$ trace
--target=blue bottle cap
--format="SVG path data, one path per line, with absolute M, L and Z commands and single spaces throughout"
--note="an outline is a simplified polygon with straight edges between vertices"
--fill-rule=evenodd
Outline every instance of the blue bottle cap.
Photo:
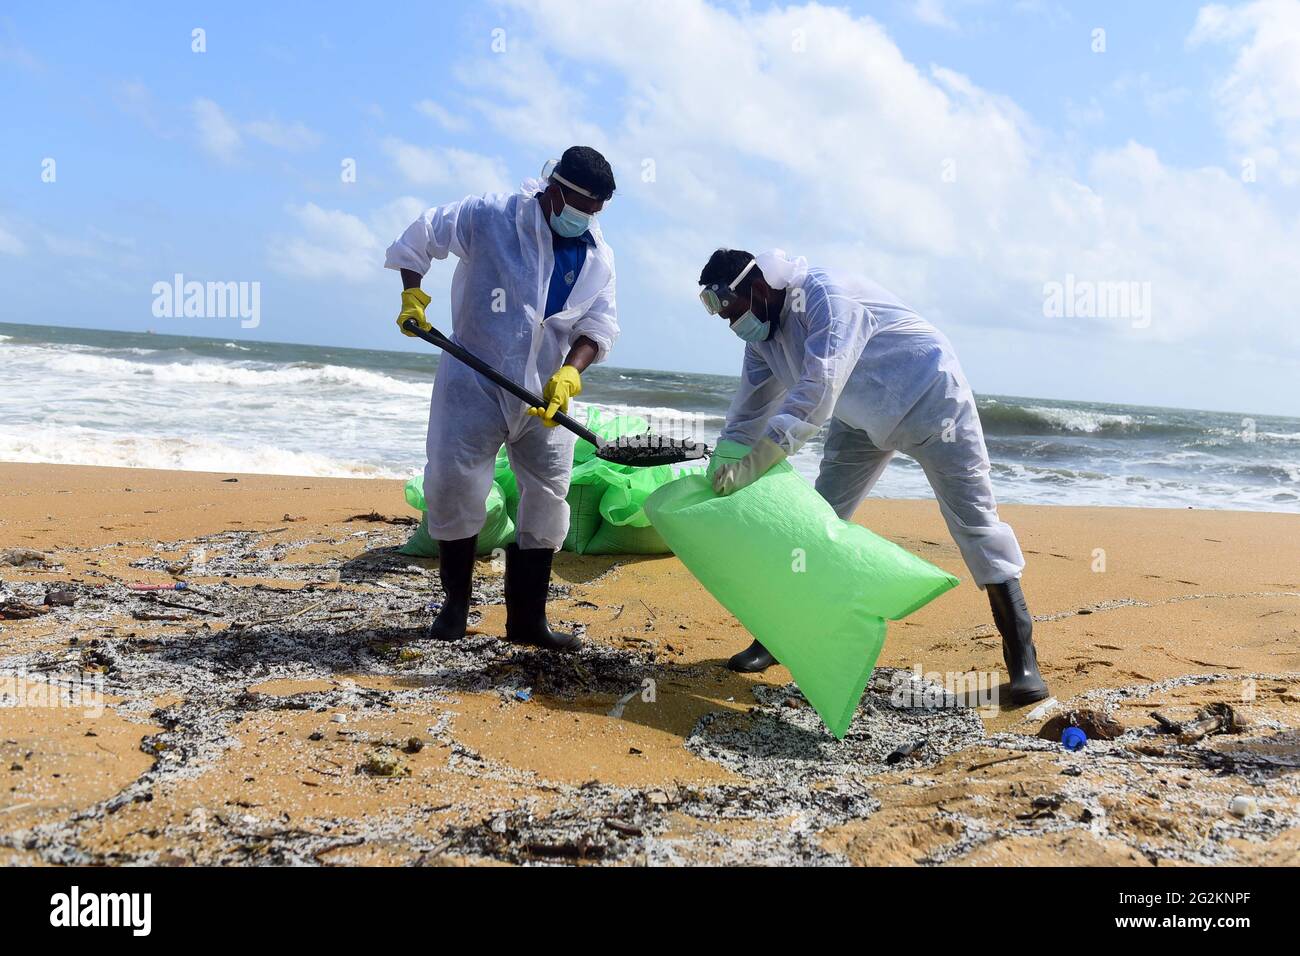
M 1073 751 L 1077 751 L 1083 749 L 1087 742 L 1087 735 L 1081 728 L 1074 726 L 1069 726 L 1062 731 L 1061 740 L 1062 745 L 1067 749 Z

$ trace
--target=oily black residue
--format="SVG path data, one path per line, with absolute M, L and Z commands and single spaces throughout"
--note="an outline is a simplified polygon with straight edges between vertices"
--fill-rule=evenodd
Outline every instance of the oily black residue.
M 705 458 L 711 450 L 703 443 L 688 439 L 672 439 L 646 433 L 632 436 L 625 436 L 603 446 L 599 453 L 600 457 L 612 462 L 635 466 L 649 466 L 699 460 Z

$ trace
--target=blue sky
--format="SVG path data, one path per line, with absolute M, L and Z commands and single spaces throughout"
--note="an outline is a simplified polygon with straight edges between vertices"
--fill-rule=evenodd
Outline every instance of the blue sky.
M 1300 177 L 1300 0 L 1268 0 L 1239 4 L 930 0 L 831 5 L 524 1 L 493 3 L 132 4 L 128 17 L 97 4 L 13 2 L 0 11 L 0 178 L 2 320 L 383 348 L 421 348 L 394 332 L 399 280 L 381 269 L 384 248 L 421 207 L 483 190 L 512 189 L 570 143 L 590 143 L 611 157 L 621 189 L 601 220 L 618 260 L 621 337 L 612 365 L 732 373 L 739 364 L 740 343 L 702 315 L 694 296 L 699 266 L 715 246 L 780 247 L 828 267 L 866 272 L 949 333 L 977 391 L 1300 414 L 1296 187 Z M 191 280 L 260 282 L 261 325 L 245 331 L 235 319 L 154 318 L 152 286 L 178 273 Z M 1045 315 L 1046 286 L 1068 282 L 1148 289 L 1147 313 Z M 425 285 L 444 324 L 451 264 L 436 265 Z M 356 182 L 341 180 L 344 160 L 356 160 Z M 194 29 L 204 30 L 206 52 L 192 51 Z M 55 181 L 42 182 L 44 160 L 54 159 Z

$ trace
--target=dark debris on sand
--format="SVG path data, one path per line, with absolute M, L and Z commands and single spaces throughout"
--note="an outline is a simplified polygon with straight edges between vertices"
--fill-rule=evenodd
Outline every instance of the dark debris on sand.
M 367 520 L 368 529 L 286 542 L 256 532 L 234 531 L 160 545 L 135 567 L 203 580 L 182 591 L 139 592 L 103 575 L 103 584 L 60 583 L 60 600 L 45 602 L 48 584 L 14 579 L 0 583 L 0 601 L 40 609 L 67 642 L 0 657 L 0 669 L 56 674 L 91 669 L 102 675 L 120 716 L 161 726 L 141 744 L 154 764 L 121 791 L 66 820 L 0 833 L 0 846 L 24 848 L 53 864 L 161 863 L 162 853 L 88 850 L 85 832 L 132 803 L 164 798 L 171 783 L 207 774 L 235 744 L 238 723 L 259 712 L 281 710 L 391 714 L 470 693 L 499 693 L 505 700 L 620 697 L 647 677 L 710 680 L 712 665 L 674 666 L 657 661 L 650 645 L 627 650 L 587 640 L 574 655 L 551 655 L 480 633 L 453 644 L 427 641 L 423 633 L 440 598 L 434 565 L 398 554 L 406 530 Z M 561 784 L 474 753 L 449 733 L 450 712 L 427 729 L 427 738 L 449 749 L 451 770 L 472 785 L 490 779 L 546 792 L 485 815 L 465 804 L 421 838 L 434 807 L 374 818 L 308 819 L 285 825 L 233 811 L 203 820 L 209 864 L 321 865 L 328 853 L 368 843 L 402 842 L 425 864 L 452 858 L 534 865 L 634 863 L 839 864 L 846 859 L 825 847 L 826 832 L 879 811 L 878 776 L 904 770 L 921 776 L 966 747 L 994 747 L 1015 755 L 1048 753 L 1079 772 L 1062 773 L 1059 796 L 1089 808 L 1087 815 L 1072 819 L 1048 804 L 998 825 L 952 812 L 963 836 L 920 862 L 945 863 L 996 837 L 1079 828 L 1105 833 L 1102 797 L 1125 799 L 1149 777 L 1132 748 L 1158 736 L 1158 727 L 1130 729 L 1077 755 L 1062 754 L 1058 744 L 1027 734 L 986 735 L 979 714 L 940 692 L 908 695 L 926 706 L 898 706 L 894 692 L 910 674 L 878 669 L 842 742 L 832 737 L 795 686 L 754 685 L 755 704 L 747 712 L 719 711 L 703 715 L 684 740 L 685 749 L 740 776 L 743 784 L 634 786 Z M 1234 773 L 1268 786 L 1296 789 L 1289 750 L 1246 743 L 1183 746 L 1165 733 L 1166 766 L 1199 765 L 1206 774 Z M 1215 837 L 1195 844 L 1134 839 L 1134 846 L 1157 859 L 1216 862 L 1233 859 L 1228 838 L 1262 839 L 1300 821 L 1271 807 L 1251 818 L 1216 824 Z M 327 680 L 352 673 L 403 678 L 394 689 L 363 688 L 346 679 L 330 690 L 281 696 L 248 692 L 249 685 L 268 680 Z M 402 756 L 411 742 L 381 740 L 362 771 L 401 784 Z M 292 553 L 311 545 L 341 545 L 358 539 L 367 549 L 357 557 L 334 554 L 295 563 Z M 476 605 L 502 604 L 500 575 L 476 574 Z M 1108 713 L 1120 695 L 1141 696 L 1141 687 L 1088 695 L 1076 703 Z M 160 835 L 182 843 L 193 823 L 171 823 Z M 1098 766 L 1112 770 L 1105 784 L 1087 777 Z M 153 701 L 165 696 L 181 701 L 160 711 Z M 684 819 L 726 826 L 683 827 Z

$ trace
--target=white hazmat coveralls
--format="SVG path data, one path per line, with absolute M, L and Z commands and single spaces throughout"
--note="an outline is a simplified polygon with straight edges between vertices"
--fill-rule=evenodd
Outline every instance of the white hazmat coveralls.
M 1019 577 L 1025 562 L 1012 528 L 999 519 L 989 477 L 990 465 L 974 397 L 949 340 L 885 289 L 868 280 L 832 275 L 776 250 L 758 256 L 757 266 L 770 286 L 787 291 L 778 327 L 769 340 L 746 345 L 741 386 L 732 403 L 722 437 L 750 445 L 766 436 L 792 455 L 830 419 L 816 489 L 843 520 L 849 520 L 897 450 L 922 465 L 948 527 L 978 587 Z
M 527 179 L 517 193 L 475 196 L 427 210 L 387 249 L 385 267 L 427 273 L 432 259 L 459 258 L 451 288 L 452 339 L 536 394 L 560 366 L 577 338 L 586 337 L 597 345 L 596 363 L 605 359 L 617 337 L 614 258 L 594 220 L 589 231 L 594 239 L 563 309 L 546 319 L 544 312 L 554 261 L 551 228 L 536 196 L 548 183 Z M 568 495 L 575 435 L 562 427 L 546 428 L 539 417 L 528 415 L 526 404 L 450 356 L 442 357 L 435 377 L 427 435 L 425 481 L 428 532 L 435 540 L 458 540 L 479 533 L 486 517 L 485 502 L 493 481 L 495 456 L 505 442 L 520 492 L 516 529 L 519 547 L 559 549 L 568 533 Z

